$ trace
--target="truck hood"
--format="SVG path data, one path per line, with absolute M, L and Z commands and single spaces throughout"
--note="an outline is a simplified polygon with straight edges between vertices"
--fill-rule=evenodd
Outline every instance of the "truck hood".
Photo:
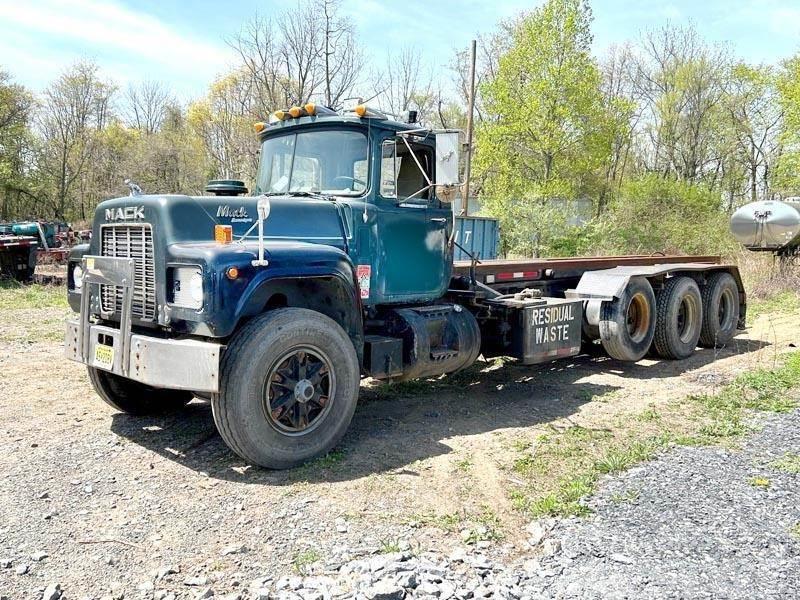
M 155 236 L 165 244 L 213 241 L 215 224 L 232 225 L 234 239 L 245 234 L 257 221 L 257 197 L 231 196 L 142 195 L 123 197 L 104 201 L 97 206 L 93 227 L 93 239 L 100 239 L 100 227 L 111 225 L 146 223 L 152 224 Z M 329 245 L 345 249 L 349 217 L 349 208 L 331 201 L 308 198 L 284 197 L 270 197 L 271 211 L 264 225 L 265 239 L 304 241 Z M 257 239 L 257 227 L 248 235 L 248 239 Z

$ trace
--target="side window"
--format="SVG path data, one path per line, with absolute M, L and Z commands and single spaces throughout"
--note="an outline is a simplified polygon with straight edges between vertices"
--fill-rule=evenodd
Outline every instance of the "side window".
M 426 204 L 433 194 L 428 182 L 433 180 L 433 159 L 431 149 L 425 145 L 413 143 L 409 144 L 413 154 L 405 143 L 392 140 L 388 140 L 383 143 L 382 150 L 381 177 L 381 195 L 386 198 L 396 198 L 408 204 Z
M 392 140 L 387 140 L 382 143 L 382 155 L 380 177 L 380 195 L 385 198 L 397 198 L 397 173 L 398 165 L 396 153 L 396 143 Z

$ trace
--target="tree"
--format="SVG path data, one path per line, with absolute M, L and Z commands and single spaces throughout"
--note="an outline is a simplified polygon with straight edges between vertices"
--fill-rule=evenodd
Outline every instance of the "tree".
M 733 162 L 730 169 L 744 185 L 737 190 L 735 185 L 728 186 L 728 209 L 734 208 L 736 197 L 746 197 L 749 202 L 770 197 L 772 170 L 779 152 L 778 134 L 783 115 L 779 104 L 776 99 L 775 76 L 774 70 L 768 66 L 755 67 L 738 62 L 731 70 L 724 105 L 730 120 L 731 136 L 735 142 L 730 158 Z
M 32 214 L 38 200 L 34 191 L 35 185 L 34 180 L 29 177 L 31 166 L 32 136 L 30 130 L 30 121 L 34 104 L 33 96 L 21 85 L 13 83 L 10 76 L 7 72 L 0 70 L 0 220 L 6 220 L 21 214 Z
M 257 140 L 251 125 L 258 120 L 252 92 L 252 81 L 245 69 L 240 69 L 220 78 L 213 83 L 206 98 L 191 104 L 188 111 L 188 122 L 193 131 L 202 141 L 212 166 L 212 176 L 217 177 L 242 179 L 247 182 L 254 181 L 257 164 Z
M 305 2 L 272 18 L 257 15 L 243 26 L 242 30 L 229 43 L 239 55 L 243 66 L 251 81 L 258 111 L 265 116 L 276 109 L 303 104 L 313 99 L 332 108 L 340 108 L 343 100 L 350 95 L 363 70 L 364 58 L 356 38 L 354 26 L 350 20 L 338 14 L 340 0 L 322 0 L 322 9 L 311 0 Z
M 538 245 L 545 222 L 537 216 L 547 214 L 546 206 L 552 198 L 571 199 L 596 193 L 598 176 L 610 153 L 615 120 L 604 100 L 601 88 L 601 73 L 591 55 L 590 10 L 585 0 L 550 0 L 521 20 L 515 29 L 511 48 L 501 56 L 496 78 L 482 86 L 486 119 L 478 128 L 476 176 L 484 178 L 484 192 L 489 206 L 504 222 L 504 232 L 524 228 L 534 247 Z
M 169 91 L 163 84 L 153 81 L 146 81 L 136 84 L 130 84 L 125 94 L 125 111 L 127 124 L 147 134 L 152 134 L 159 130 L 164 120 L 168 109 L 174 102 Z
M 418 48 L 407 46 L 397 52 L 387 51 L 385 66 L 373 80 L 374 95 L 380 109 L 398 117 L 409 110 L 416 110 L 420 121 L 425 122 L 431 117 L 436 105 L 436 97 L 433 90 L 433 82 L 431 76 L 423 68 L 421 52 Z
M 785 195 L 795 196 L 800 194 L 800 53 L 783 62 L 776 81 L 777 95 L 777 100 L 783 115 L 783 126 L 779 135 L 783 148 L 776 165 L 776 188 Z
M 42 146 L 39 158 L 39 174 L 47 182 L 51 214 L 63 220 L 79 206 L 78 211 L 82 216 L 86 214 L 86 203 L 75 195 L 75 187 L 88 165 L 95 147 L 98 132 L 102 131 L 110 119 L 110 101 L 115 89 L 113 85 L 99 79 L 97 65 L 85 60 L 73 65 L 45 90 L 39 117 L 39 128 L 42 139 Z
M 718 176 L 719 156 L 713 151 L 723 109 L 722 104 L 731 61 L 725 48 L 708 46 L 692 27 L 678 27 L 668 26 L 645 34 L 633 55 L 631 77 L 635 101 L 642 107 L 637 134 L 638 153 L 643 170 L 692 181 Z

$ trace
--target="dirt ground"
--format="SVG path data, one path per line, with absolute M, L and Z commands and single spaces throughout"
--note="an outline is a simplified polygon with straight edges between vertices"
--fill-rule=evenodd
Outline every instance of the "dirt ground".
M 515 444 L 548 427 L 585 426 L 628 415 L 693 394 L 714 391 L 738 373 L 756 366 L 772 366 L 781 352 L 800 343 L 800 314 L 762 315 L 724 351 L 703 350 L 684 362 L 646 360 L 630 365 L 593 355 L 536 367 L 484 363 L 457 378 L 393 388 L 365 384 L 353 424 L 339 449 L 332 456 L 291 472 L 271 472 L 249 467 L 229 451 L 216 433 L 208 404 L 196 400 L 181 414 L 159 418 L 135 418 L 114 412 L 94 395 L 82 366 L 63 359 L 60 320 L 69 313 L 62 308 L 0 310 L 0 561 L 0 596 L 33 597 L 49 583 L 59 583 L 72 598 L 147 594 L 155 571 L 168 568 L 179 572 L 163 576 L 163 586 L 187 594 L 186 578 L 205 576 L 221 590 L 235 590 L 259 575 L 276 577 L 316 561 L 329 565 L 383 545 L 443 551 L 462 542 L 460 530 L 441 526 L 448 515 L 475 516 L 488 508 L 499 517 L 504 540 L 498 543 L 506 553 L 525 552 L 521 540 L 527 518 L 512 508 L 508 495 L 516 483 L 510 469 Z

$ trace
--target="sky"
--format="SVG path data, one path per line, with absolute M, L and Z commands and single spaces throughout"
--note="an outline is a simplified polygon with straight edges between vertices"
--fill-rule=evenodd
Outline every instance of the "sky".
M 72 62 L 85 57 L 97 61 L 103 74 L 125 87 L 129 81 L 153 80 L 167 83 L 183 101 L 202 95 L 213 78 L 234 64 L 235 55 L 226 42 L 239 31 L 244 22 L 258 12 L 268 16 L 293 4 L 271 0 L 67 0 L 0 0 L 0 67 L 10 72 L 15 80 L 39 92 Z M 775 63 L 800 50 L 800 0 L 591 0 L 595 53 L 600 57 L 609 46 L 637 39 L 642 31 L 666 25 L 692 23 L 707 40 L 729 44 L 736 57 L 755 63 Z M 539 5 L 538 0 L 344 0 L 340 9 L 355 22 L 362 45 L 378 62 L 386 56 L 387 47 L 413 46 L 421 49 L 425 61 L 437 78 L 450 79 L 446 69 L 456 48 L 465 48 L 476 34 L 490 33 L 498 21 Z

